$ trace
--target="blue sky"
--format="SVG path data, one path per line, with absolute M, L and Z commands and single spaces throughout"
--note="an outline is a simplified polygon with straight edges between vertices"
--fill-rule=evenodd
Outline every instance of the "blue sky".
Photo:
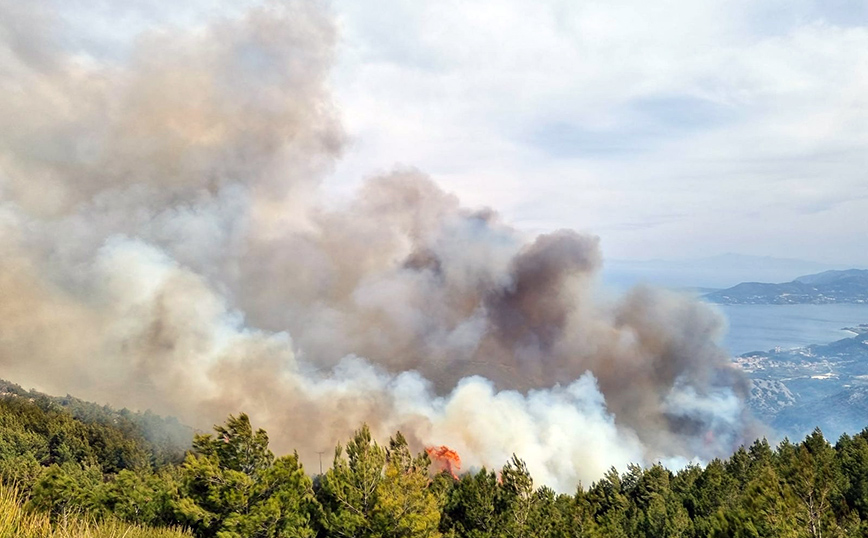
M 506 219 L 531 233 L 566 227 L 599 234 L 606 257 L 625 259 L 679 259 L 711 256 L 727 252 L 797 258 L 868 267 L 868 3 L 863 0 L 768 0 L 641 1 L 497 0 L 419 2 L 408 0 L 336 0 L 331 3 L 341 35 L 331 82 L 350 144 L 325 186 L 336 201 L 350 194 L 365 177 L 400 165 L 420 168 L 470 206 L 485 205 L 501 211 Z M 156 24 L 194 25 L 208 16 L 232 14 L 257 1 L 199 0 L 172 4 L 151 0 L 108 2 L 53 0 L 69 24 L 64 44 L 121 61 L 140 31 Z

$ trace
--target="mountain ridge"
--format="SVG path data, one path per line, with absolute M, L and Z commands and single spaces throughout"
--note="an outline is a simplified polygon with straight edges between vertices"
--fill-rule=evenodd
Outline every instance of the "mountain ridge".
M 848 269 L 846 270 L 829 270 L 818 273 L 800 276 L 789 282 L 779 283 L 743 282 L 732 287 L 703 295 L 706 300 L 720 304 L 830 304 L 841 303 L 868 304 L 868 270 L 860 269 Z

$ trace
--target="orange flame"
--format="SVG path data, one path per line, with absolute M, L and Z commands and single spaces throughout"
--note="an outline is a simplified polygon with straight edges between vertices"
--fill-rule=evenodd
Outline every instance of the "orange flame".
M 426 451 L 434 464 L 438 471 L 446 471 L 450 473 L 454 479 L 458 480 L 457 472 L 461 467 L 461 460 L 458 453 L 446 446 L 441 446 L 437 447 L 427 447 Z

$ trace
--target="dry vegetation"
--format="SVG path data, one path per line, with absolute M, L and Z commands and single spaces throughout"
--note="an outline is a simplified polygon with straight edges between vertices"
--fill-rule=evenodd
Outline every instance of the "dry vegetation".
M 0 485 L 0 538 L 188 538 L 190 534 L 172 529 L 155 529 L 109 520 L 96 523 L 89 518 L 72 516 L 61 518 L 53 523 L 46 514 L 28 510 L 21 501 L 15 489 Z

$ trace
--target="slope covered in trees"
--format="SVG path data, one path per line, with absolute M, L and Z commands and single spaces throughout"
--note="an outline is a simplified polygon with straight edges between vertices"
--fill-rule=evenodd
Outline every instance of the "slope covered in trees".
M 183 527 L 196 537 L 240 538 L 245 537 L 471 537 L 738 537 L 761 536 L 799 537 L 868 536 L 868 430 L 830 444 L 818 430 L 799 443 L 785 441 L 775 448 L 763 440 L 736 451 L 730 458 L 674 470 L 658 465 L 610 471 L 598 481 L 567 495 L 536 483 L 518 454 L 498 470 L 477 469 L 455 479 L 448 472 L 434 473 L 427 452 L 414 453 L 400 432 L 382 446 L 365 426 L 335 452 L 332 466 L 322 475 L 308 476 L 295 453 L 277 457 L 269 450 L 267 432 L 253 428 L 247 415 L 231 416 L 210 435 L 197 435 L 183 462 L 172 462 L 158 456 L 160 449 L 131 430 L 101 421 L 87 421 L 54 402 L 8 394 L 0 398 L 0 478 L 7 487 L 14 483 L 32 516 L 64 521 L 73 513 L 92 521 L 121 522 L 160 528 Z
M 0 379 L 0 413 L 18 415 L 20 420 L 31 421 L 19 425 L 25 428 L 29 427 L 54 439 L 56 445 L 69 435 L 68 428 L 97 432 L 90 435 L 112 436 L 129 444 L 139 452 L 138 457 L 147 457 L 156 465 L 181 461 L 193 438 L 192 429 L 179 423 L 176 418 L 163 418 L 150 412 L 138 413 L 126 409 L 115 410 L 108 406 L 102 406 L 70 396 L 56 397 L 44 394 L 34 390 L 28 391 L 13 383 Z M 105 455 L 93 454 L 101 463 L 105 464 Z M 104 440 L 95 444 L 100 446 L 111 445 L 111 441 Z M 35 455 L 41 458 L 41 452 L 36 451 Z M 77 435 L 81 435 L 83 431 L 77 431 Z

